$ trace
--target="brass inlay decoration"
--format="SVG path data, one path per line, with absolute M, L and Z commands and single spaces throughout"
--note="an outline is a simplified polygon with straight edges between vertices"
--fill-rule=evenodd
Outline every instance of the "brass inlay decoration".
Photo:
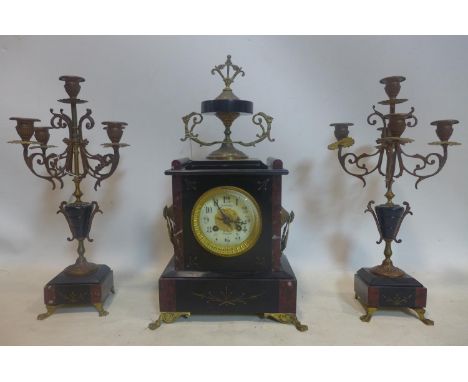
M 264 313 L 260 316 L 263 318 L 267 318 L 272 319 L 278 322 L 286 324 L 290 324 L 294 325 L 297 330 L 301 332 L 304 332 L 308 330 L 308 326 L 301 323 L 297 318 L 296 314 L 290 313 Z
M 391 297 L 388 297 L 384 295 L 383 296 L 384 299 L 386 303 L 389 303 L 395 306 L 399 306 L 408 304 L 409 300 L 412 298 L 412 294 L 407 297 L 402 297 L 397 294 Z
M 231 292 L 229 291 L 226 285 L 225 289 L 217 292 L 207 291 L 209 292 L 203 293 L 193 292 L 192 294 L 197 297 L 203 300 L 207 303 L 212 303 L 219 306 L 227 306 L 246 305 L 247 303 L 260 297 L 264 294 L 263 293 L 248 295 L 246 293 L 242 293 L 236 296 Z
M 213 254 L 224 257 L 230 257 L 242 255 L 251 249 L 255 245 L 259 238 L 261 233 L 262 222 L 260 208 L 255 199 L 246 191 L 240 188 L 232 186 L 219 186 L 211 189 L 202 194 L 195 204 L 192 210 L 191 221 L 192 230 L 197 241 L 203 248 Z M 248 200 L 253 208 L 249 212 L 252 214 L 251 229 L 249 236 L 242 242 L 238 244 L 230 246 L 221 245 L 214 242 L 208 238 L 201 228 L 201 224 L 200 217 L 202 209 L 205 203 L 217 196 L 218 196 L 230 191 L 237 193 Z M 227 214 L 225 219 L 230 219 L 224 208 L 220 208 L 217 213 Z M 221 224 L 222 228 L 228 229 Z
M 189 312 L 161 312 L 160 315 L 157 320 L 149 324 L 148 327 L 150 330 L 154 330 L 158 328 L 163 324 L 161 323 L 166 323 L 168 324 L 173 323 L 178 319 L 181 317 L 187 318 L 190 317 L 191 313 Z

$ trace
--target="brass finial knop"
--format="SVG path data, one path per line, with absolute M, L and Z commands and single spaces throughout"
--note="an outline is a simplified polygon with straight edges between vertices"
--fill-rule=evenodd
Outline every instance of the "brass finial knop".
M 212 74 L 218 73 L 221 77 L 225 85 L 225 90 L 230 89 L 230 85 L 233 83 L 235 78 L 240 74 L 245 77 L 245 73 L 240 66 L 232 64 L 231 55 L 228 55 L 225 64 L 216 65 L 211 71 Z M 230 71 L 231 67 L 234 72 L 231 77 Z M 223 71 L 226 67 L 226 72 L 224 75 Z

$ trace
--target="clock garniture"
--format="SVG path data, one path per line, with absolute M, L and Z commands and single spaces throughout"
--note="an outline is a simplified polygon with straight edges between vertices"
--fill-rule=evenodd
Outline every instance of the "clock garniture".
M 373 207 L 374 201 L 369 202 L 365 211 L 371 213 L 377 226 L 380 237 L 377 243 L 385 242 L 383 263 L 372 268 L 361 268 L 356 274 L 354 280 L 355 296 L 366 309 L 366 314 L 360 317 L 362 321 L 369 322 L 373 314 L 380 308 L 408 308 L 414 310 L 421 321 L 427 325 L 434 325 L 433 321 L 424 317 L 427 297 L 427 289 L 415 279 L 393 265 L 391 245 L 393 241 L 400 244 L 401 240 L 397 238 L 402 221 L 408 214 L 412 215 L 409 203 L 403 201 L 403 205 L 393 204 L 394 195 L 392 188 L 394 181 L 405 173 L 416 177 L 416 188 L 421 181 L 439 173 L 447 161 L 448 146 L 460 144 L 449 140 L 453 131 L 453 126 L 459 122 L 455 120 L 440 120 L 430 123 L 435 126 L 439 141 L 430 143 L 442 147 L 442 154 L 430 153 L 426 155 L 408 154 L 402 147 L 414 141 L 401 136 L 407 127 L 415 127 L 417 123 L 413 106 L 408 113 L 396 113 L 396 105 L 406 102 L 407 99 L 397 98 L 404 78 L 400 76 L 386 77 L 380 81 L 385 87 L 385 91 L 389 99 L 379 102 L 379 104 L 389 106 L 389 114 L 383 114 L 373 106 L 374 112 L 368 116 L 367 121 L 372 126 L 379 124 L 380 138 L 376 140 L 377 145 L 375 153 L 357 155 L 353 153 L 343 153 L 343 148 L 354 145 L 354 140 L 348 136 L 350 123 L 336 123 L 332 124 L 337 142 L 328 145 L 329 150 L 338 150 L 338 159 L 345 172 L 360 179 L 366 185 L 365 176 L 376 172 L 385 177 L 386 196 L 387 202 Z M 369 167 L 365 160 L 374 156 L 377 160 L 376 166 Z M 408 160 L 417 160 L 413 167 L 404 162 Z M 355 165 L 357 172 L 352 172 L 349 165 Z
M 87 148 L 89 141 L 83 137 L 83 129 L 91 130 L 95 125 L 91 109 L 86 109 L 86 113 L 78 119 L 77 114 L 77 105 L 88 102 L 77 98 L 81 88 L 80 84 L 85 79 L 77 76 L 60 76 L 60 80 L 65 82 L 64 87 L 69 97 L 58 101 L 71 106 L 71 116 L 64 113 L 63 108 L 57 113 L 50 109 L 52 116 L 49 126 L 44 127 L 34 126 L 40 119 L 13 117 L 9 119 L 16 121 L 16 130 L 22 140 L 8 142 L 22 144 L 24 161 L 33 174 L 51 183 L 53 190 L 58 184 L 62 189 L 64 176 L 71 176 L 75 186 L 73 202 L 61 202 L 58 213 L 62 213 L 66 219 L 72 234 L 68 241 L 78 240 L 78 257 L 75 263 L 67 267 L 47 284 L 44 289 L 44 299 L 47 311 L 36 318 L 40 320 L 47 318 L 60 306 L 93 305 L 102 317 L 108 314 L 103 308 L 103 304 L 108 295 L 114 290 L 113 272 L 107 265 L 88 262 L 84 255 L 85 251 L 84 240 L 93 241 L 89 235 L 95 213 L 102 213 L 97 202 L 86 202 L 81 199 L 83 194 L 80 188 L 81 181 L 88 175 L 95 179 L 95 189 L 116 170 L 120 159 L 119 148 L 129 145 L 120 142 L 126 122 L 102 122 L 111 142 L 102 145 L 113 149 L 113 153 L 103 154 L 91 154 Z M 68 137 L 63 139 L 66 147 L 60 154 L 48 152 L 50 148 L 57 147 L 49 144 L 50 129 L 68 129 Z M 42 172 L 38 169 L 42 167 Z
M 182 118 L 185 126 L 185 136 L 182 141 L 189 139 L 203 146 L 220 145 L 206 160 L 190 160 L 186 158 L 172 161 L 171 169 L 164 173 L 172 177 L 173 204 L 163 210 L 173 248 L 174 254 L 159 280 L 159 302 L 161 314 L 157 320 L 149 325 L 149 329 L 156 329 L 163 323 L 172 323 L 180 317 L 187 317 L 191 314 L 255 314 L 281 322 L 293 324 L 300 331 L 307 331 L 307 326 L 300 323 L 296 316 L 296 278 L 283 252 L 286 247 L 290 223 L 295 215 L 281 208 L 281 186 L 282 176 L 288 174 L 281 160 L 269 158 L 266 165 L 259 160 L 250 159 L 233 145 L 252 146 L 266 139 L 273 141 L 270 135 L 272 118 L 264 113 L 256 113 L 251 120 L 262 130 L 251 143 L 231 140 L 231 125 L 240 115 L 253 114 L 253 102 L 241 100 L 233 94 L 231 86 L 237 75 L 245 76 L 242 68 L 233 64 L 229 55 L 225 63 L 214 67 L 211 74 L 220 74 L 226 86 L 216 99 L 202 102 L 201 113 L 191 113 Z M 193 129 L 203 121 L 202 114 L 215 114 L 224 124 L 224 140 L 204 143 Z

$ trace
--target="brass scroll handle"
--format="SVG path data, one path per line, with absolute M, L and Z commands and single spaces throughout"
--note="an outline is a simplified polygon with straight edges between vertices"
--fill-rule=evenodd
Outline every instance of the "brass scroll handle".
M 281 237 L 281 254 L 286 249 L 288 238 L 290 225 L 294 219 L 295 216 L 293 211 L 289 212 L 282 207 L 281 210 L 280 214 L 281 220 L 281 225 L 283 229 Z
M 176 246 L 175 234 L 174 229 L 175 231 L 175 225 L 174 216 L 173 205 L 169 206 L 165 206 L 163 210 L 163 215 L 166 220 L 167 227 L 170 240 L 173 245 Z
M 225 116 L 218 113 L 226 127 L 225 136 L 224 140 L 218 140 L 210 142 L 203 141 L 199 138 L 199 134 L 194 132 L 194 129 L 203 122 L 203 117 L 201 113 L 192 112 L 182 118 L 184 125 L 184 136 L 181 141 L 191 140 L 200 145 L 201 146 L 211 146 L 217 144 L 238 144 L 245 147 L 254 146 L 267 138 L 270 142 L 275 142 L 275 139 L 271 137 L 271 126 L 274 118 L 262 112 L 255 114 L 252 118 L 252 123 L 260 128 L 260 132 L 256 135 L 256 139 L 249 142 L 238 141 L 234 141 L 230 139 L 231 132 L 230 128 L 233 121 L 239 115 L 235 112 L 231 119 L 228 118 L 229 116 L 227 112 Z

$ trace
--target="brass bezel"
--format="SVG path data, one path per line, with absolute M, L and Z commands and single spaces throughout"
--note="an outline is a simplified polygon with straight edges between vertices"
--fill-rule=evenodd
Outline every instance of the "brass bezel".
M 233 257 L 242 255 L 254 247 L 260 236 L 262 228 L 262 220 L 260 208 L 255 198 L 246 191 L 238 187 L 232 186 L 219 186 L 211 189 L 202 194 L 195 203 L 191 215 L 191 225 L 194 236 L 198 243 L 207 251 L 215 255 L 223 257 Z M 223 190 L 234 191 L 240 193 L 249 200 L 250 200 L 254 207 L 253 213 L 254 217 L 253 227 L 251 233 L 243 242 L 236 246 L 228 247 L 217 245 L 208 239 L 200 227 L 200 215 L 203 205 L 216 194 L 225 191 Z

